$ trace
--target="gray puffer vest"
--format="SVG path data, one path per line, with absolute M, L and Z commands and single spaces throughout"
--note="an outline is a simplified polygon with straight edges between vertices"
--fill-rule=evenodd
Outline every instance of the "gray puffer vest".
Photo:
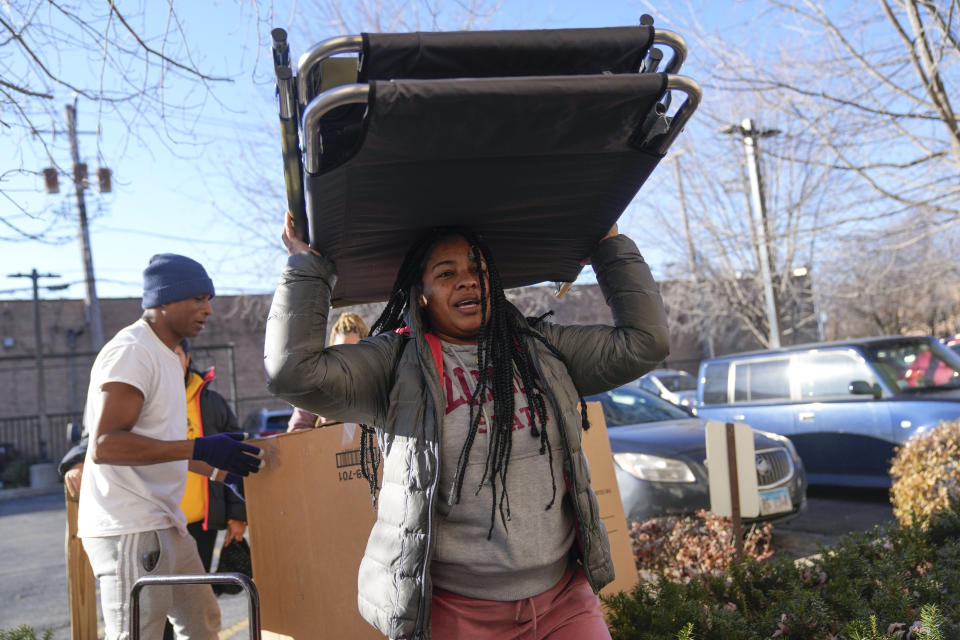
M 442 420 L 446 410 L 439 369 L 442 365 L 438 338 L 426 332 L 420 312 L 409 314 L 407 335 L 395 333 L 374 336 L 354 344 L 324 348 L 330 293 L 337 277 L 332 261 L 304 252 L 290 257 L 274 297 L 266 329 L 265 358 L 269 390 L 298 407 L 338 420 L 375 425 L 383 455 L 383 475 L 376 519 L 358 573 L 358 606 L 363 617 L 389 638 L 430 639 L 431 562 Z M 553 414 L 557 416 L 565 451 L 564 477 L 576 520 L 580 560 L 595 592 L 614 579 L 606 530 L 600 519 L 586 458 L 582 451 L 579 394 L 591 395 L 628 383 L 658 365 L 668 354 L 668 337 L 665 314 L 657 286 L 632 240 L 621 235 L 603 241 L 591 257 L 601 289 L 613 313 L 615 326 L 563 326 L 542 322 L 532 327 L 563 355 L 566 365 L 534 338 L 528 338 Z

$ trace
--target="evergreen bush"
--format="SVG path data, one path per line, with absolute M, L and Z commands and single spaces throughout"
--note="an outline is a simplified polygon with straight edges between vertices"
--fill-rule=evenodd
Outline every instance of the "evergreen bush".
M 35 460 L 34 456 L 28 456 L 24 455 L 16 458 L 7 463 L 0 475 L 0 480 L 6 488 L 30 485 L 30 466 L 34 464 Z
M 820 546 L 820 553 L 799 566 L 790 559 L 775 557 L 761 562 L 752 558 L 712 575 L 704 575 L 674 582 L 662 574 L 656 583 L 642 582 L 631 592 L 604 598 L 609 610 L 608 619 L 613 640 L 673 640 L 680 637 L 701 640 L 756 640 L 774 638 L 793 640 L 960 640 L 960 513 L 955 502 L 948 507 L 950 513 L 932 520 L 930 526 L 893 524 L 864 533 L 849 534 L 830 548 Z
M 22 625 L 8 631 L 0 629 L 0 640 L 38 640 L 35 630 L 31 627 L 27 625 Z M 52 640 L 54 636 L 52 629 L 47 629 L 43 634 L 40 640 Z

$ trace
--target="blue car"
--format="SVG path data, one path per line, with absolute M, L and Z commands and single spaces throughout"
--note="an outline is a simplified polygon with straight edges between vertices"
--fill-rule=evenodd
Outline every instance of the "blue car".
M 709 485 L 706 462 L 705 437 L 706 421 L 653 394 L 638 388 L 636 383 L 586 398 L 601 403 L 615 463 L 615 472 L 627 520 L 639 522 L 655 516 L 691 514 L 697 510 L 710 508 Z M 757 476 L 761 501 L 761 516 L 749 521 L 787 521 L 802 512 L 806 505 L 806 480 L 803 465 L 788 438 L 774 434 L 754 431 Z
M 869 487 L 890 487 L 889 462 L 896 447 L 918 432 L 934 428 L 939 422 L 960 419 L 960 356 L 931 336 L 890 336 L 805 345 L 730 355 L 702 361 L 698 381 L 698 415 L 711 420 L 741 422 L 790 437 L 802 459 L 811 484 Z

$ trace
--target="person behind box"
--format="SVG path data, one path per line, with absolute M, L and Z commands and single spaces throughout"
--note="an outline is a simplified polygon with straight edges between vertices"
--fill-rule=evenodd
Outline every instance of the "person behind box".
M 129 638 L 129 593 L 135 581 L 145 574 L 199 574 L 204 572 L 194 539 L 187 537 L 187 520 L 179 505 L 184 490 L 188 469 L 218 481 L 235 482 L 260 468 L 261 449 L 243 442 L 243 433 L 224 433 L 187 439 L 187 414 L 183 370 L 174 348 L 180 340 L 197 336 L 212 313 L 214 286 L 203 267 L 192 259 L 174 254 L 153 255 L 144 272 L 143 316 L 138 321 L 118 332 L 101 350 L 92 367 L 84 418 L 90 432 L 80 488 L 78 532 L 100 587 L 100 600 L 107 640 Z M 217 638 L 220 625 L 220 611 L 210 585 L 146 588 L 141 594 L 141 632 L 144 637 L 158 638 L 169 615 L 179 638 L 210 640 Z
M 479 237 L 465 229 L 432 229 L 411 247 L 397 275 L 389 301 L 369 336 L 355 344 L 323 348 L 323 327 L 336 274 L 334 264 L 296 238 L 289 216 L 282 235 L 290 256 L 274 297 L 266 328 L 265 361 L 270 391 L 331 419 L 374 425 L 382 453 L 383 477 L 377 517 L 359 568 L 358 603 L 361 615 L 389 638 L 477 640 L 526 637 L 587 640 L 610 637 L 595 593 L 614 578 L 609 542 L 591 486 L 588 464 L 580 446 L 582 429 L 589 428 L 583 398 L 633 381 L 666 358 L 669 348 L 665 313 L 655 281 L 634 243 L 612 228 L 590 255 L 603 295 L 612 307 L 615 326 L 564 326 L 526 318 L 506 300 L 493 257 Z M 360 458 L 376 462 L 369 430 L 365 430 Z M 364 464 L 364 474 L 375 491 L 376 470 Z
M 358 314 L 351 312 L 343 312 L 330 330 L 329 344 L 332 346 L 342 344 L 354 344 L 369 334 L 369 329 L 363 319 Z M 327 422 L 324 418 L 295 406 L 288 422 L 288 432 L 302 430 L 322 426 Z

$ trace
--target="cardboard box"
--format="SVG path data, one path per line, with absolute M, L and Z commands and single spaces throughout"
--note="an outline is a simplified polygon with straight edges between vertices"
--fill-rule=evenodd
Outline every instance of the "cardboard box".
M 265 450 L 266 466 L 245 482 L 254 579 L 260 593 L 262 637 L 268 640 L 372 640 L 384 637 L 361 618 L 357 609 L 357 574 L 368 535 L 375 519 L 367 483 L 359 474 L 360 429 L 349 424 L 278 435 L 253 442 Z M 632 588 L 638 580 L 613 466 L 612 456 L 599 403 L 589 403 L 588 414 L 592 427 L 584 436 L 583 445 L 591 464 L 593 485 L 598 497 L 601 516 L 609 532 L 617 579 L 603 591 L 604 595 Z
M 587 414 L 591 427 L 583 436 L 582 446 L 590 464 L 591 474 L 591 483 L 597 496 L 601 519 L 607 530 L 610 542 L 610 548 L 616 575 L 615 580 L 601 590 L 601 595 L 609 596 L 621 591 L 630 591 L 639 581 L 639 575 L 637 570 L 624 511 L 615 473 L 612 453 L 600 402 L 589 402 Z
M 368 484 L 360 475 L 360 429 L 355 425 L 338 425 L 290 433 L 252 441 L 264 449 L 266 464 L 262 470 L 245 481 L 253 574 L 260 596 L 262 637 L 266 640 L 319 640 L 323 639 L 382 640 L 383 636 L 360 617 L 357 607 L 357 574 L 369 532 L 375 520 Z

